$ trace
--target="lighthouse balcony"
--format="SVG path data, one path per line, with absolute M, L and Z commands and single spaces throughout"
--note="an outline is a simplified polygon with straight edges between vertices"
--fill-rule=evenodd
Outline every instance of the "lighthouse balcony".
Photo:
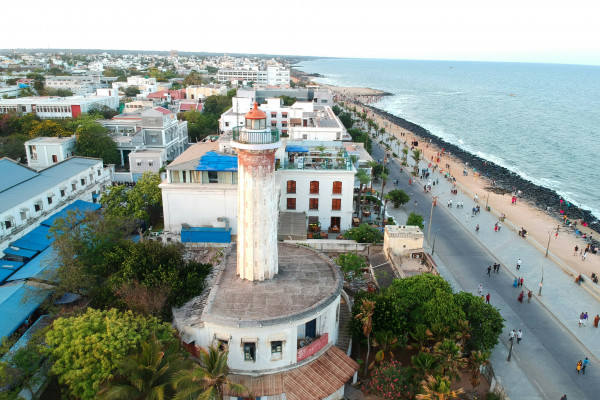
M 233 130 L 233 141 L 240 143 L 247 144 L 267 144 L 276 143 L 280 140 L 280 135 L 279 130 L 274 129 L 270 131 L 261 130 L 257 131 L 245 129 L 240 129 L 236 127 Z

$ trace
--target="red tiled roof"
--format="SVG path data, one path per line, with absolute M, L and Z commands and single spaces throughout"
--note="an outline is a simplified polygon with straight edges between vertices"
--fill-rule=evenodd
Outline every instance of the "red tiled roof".
M 165 94 L 167 94 L 167 91 L 157 91 L 159 92 L 154 92 L 149 94 L 147 97 L 150 98 L 160 98 L 164 97 Z
M 255 377 L 246 375 L 228 375 L 232 381 L 243 385 L 250 390 L 253 396 L 258 397 L 276 395 L 285 393 L 287 400 L 316 400 L 324 398 L 332 394 L 343 386 L 352 376 L 358 368 L 358 364 L 337 347 L 332 346 L 323 354 L 312 362 L 284 372 Z M 227 395 L 236 396 L 236 394 L 226 392 Z
M 165 114 L 163 115 L 171 114 L 171 111 L 168 110 L 162 107 L 155 107 L 154 110 L 158 111 L 163 114 Z
M 202 103 L 181 103 L 180 106 L 180 111 L 184 111 L 195 110 L 199 111 L 202 110 Z

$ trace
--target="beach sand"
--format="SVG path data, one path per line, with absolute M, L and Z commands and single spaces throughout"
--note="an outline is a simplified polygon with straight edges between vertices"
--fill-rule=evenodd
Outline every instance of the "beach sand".
M 576 244 L 582 250 L 588 245 L 580 237 L 576 237 L 568 228 L 563 226 L 557 215 L 549 215 L 526 200 L 520 199 L 513 206 L 511 194 L 499 194 L 486 190 L 492 186 L 490 180 L 484 177 L 475 177 L 472 170 L 461 160 L 451 155 L 445 155 L 440 160 L 438 168 L 445 169 L 446 164 L 450 164 L 450 171 L 459 184 L 458 189 L 473 196 L 477 193 L 482 210 L 487 202 L 493 212 L 499 214 L 504 213 L 507 221 L 502 226 L 512 225 L 517 228 L 524 227 L 527 231 L 529 236 L 543 246 L 544 252 L 550 238 L 550 252 L 558 258 L 577 274 L 583 274 L 590 277 L 592 272 L 600 273 L 600 260 L 598 255 L 589 253 L 587 259 L 583 261 L 581 255 L 573 255 Z M 364 104 L 356 106 L 358 112 L 367 112 L 369 118 L 373 119 L 380 127 L 385 127 L 387 132 L 393 134 L 402 142 L 406 141 L 410 144 L 413 139 L 419 141 L 419 147 L 422 151 L 423 157 L 422 165 L 426 166 L 441 149 L 429 144 L 426 140 L 378 115 L 367 106 L 363 106 L 372 101 L 374 96 L 382 96 L 384 92 L 367 88 L 357 88 L 326 86 L 336 94 L 345 96 L 347 100 L 353 100 Z M 444 205 L 451 195 L 441 196 L 440 201 Z M 587 228 L 580 227 L 583 232 L 589 234 L 594 232 Z M 462 170 L 466 168 L 470 171 L 468 176 L 463 176 Z M 556 226 L 560 226 L 558 236 L 555 238 Z M 493 227 L 481 227 L 481 229 L 493 229 Z

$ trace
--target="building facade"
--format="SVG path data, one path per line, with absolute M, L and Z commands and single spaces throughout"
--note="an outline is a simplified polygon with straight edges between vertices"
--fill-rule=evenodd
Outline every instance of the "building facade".
M 75 155 L 76 136 L 74 135 L 70 137 L 39 137 L 25 142 L 25 147 L 27 159 L 27 164 L 31 169 L 40 170 L 63 161 Z

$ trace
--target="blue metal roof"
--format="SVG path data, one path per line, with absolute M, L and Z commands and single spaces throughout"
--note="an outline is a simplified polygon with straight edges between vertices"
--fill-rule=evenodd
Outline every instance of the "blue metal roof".
M 27 295 L 27 300 L 23 301 L 26 295 L 29 290 L 40 290 L 21 282 L 17 283 L 0 286 L 0 314 L 3 318 L 0 318 L 0 338 L 9 336 L 37 309 L 45 299 L 41 296 L 35 296 Z
M 194 170 L 203 171 L 238 171 L 238 161 L 237 156 L 223 154 L 212 151 L 206 153 L 200 158 L 199 163 Z
M 23 263 L 19 262 L 3 260 L 0 260 L 0 283 L 4 282 L 8 277 L 14 273 L 22 266 L 23 266 Z
M 69 212 L 74 212 L 78 221 L 80 221 L 84 218 L 87 211 L 94 211 L 99 209 L 102 205 L 88 202 L 81 200 L 76 200 L 76 201 L 64 208 L 47 219 L 41 222 L 41 225 L 52 226 L 58 218 L 66 218 Z
M 292 145 L 286 147 L 286 152 L 309 152 L 309 148 L 304 146 L 296 146 Z
M 32 171 L 25 167 L 16 165 L 21 169 L 14 167 L 15 163 L 8 160 L 1 160 L 0 167 L 0 177 L 2 177 L 2 182 L 0 185 L 0 214 L 17 206 L 29 200 L 37 198 L 45 198 L 48 191 L 52 190 L 70 179 L 78 179 L 80 174 L 84 172 L 91 167 L 102 164 L 101 159 L 96 159 L 73 157 L 39 172 Z M 9 184 L 4 182 L 5 177 L 8 177 Z M 12 177 L 14 173 L 18 178 Z
M 3 250 L 4 254 L 8 254 L 16 256 L 20 256 L 26 258 L 33 258 L 38 252 L 33 250 L 23 249 L 19 248 L 18 250 L 16 250 L 9 247 Z
M 54 243 L 54 238 L 50 232 L 50 227 L 46 225 L 40 225 L 32 231 L 27 234 L 14 242 L 10 245 L 16 247 L 28 249 L 30 250 L 41 251 L 45 250 L 53 241 Z
M 4 192 L 5 190 L 28 180 L 38 175 L 38 173 L 7 158 L 2 158 L 0 161 L 0 175 L 2 178 L 0 181 L 0 193 Z
M 231 243 L 231 228 L 219 227 L 191 227 L 187 229 L 182 228 L 181 233 L 181 241 L 184 243 Z
M 44 315 L 39 318 L 36 321 L 19 339 L 0 360 L 0 361 L 5 362 L 9 361 L 12 356 L 17 350 L 26 346 L 31 338 L 32 334 L 40 329 L 45 327 L 49 325 L 52 321 L 52 317 L 49 315 Z
M 7 279 L 9 282 L 23 279 L 36 278 L 40 278 L 47 269 L 54 269 L 58 264 L 55 258 L 56 254 L 53 246 L 49 246 L 48 248 L 26 264 Z

